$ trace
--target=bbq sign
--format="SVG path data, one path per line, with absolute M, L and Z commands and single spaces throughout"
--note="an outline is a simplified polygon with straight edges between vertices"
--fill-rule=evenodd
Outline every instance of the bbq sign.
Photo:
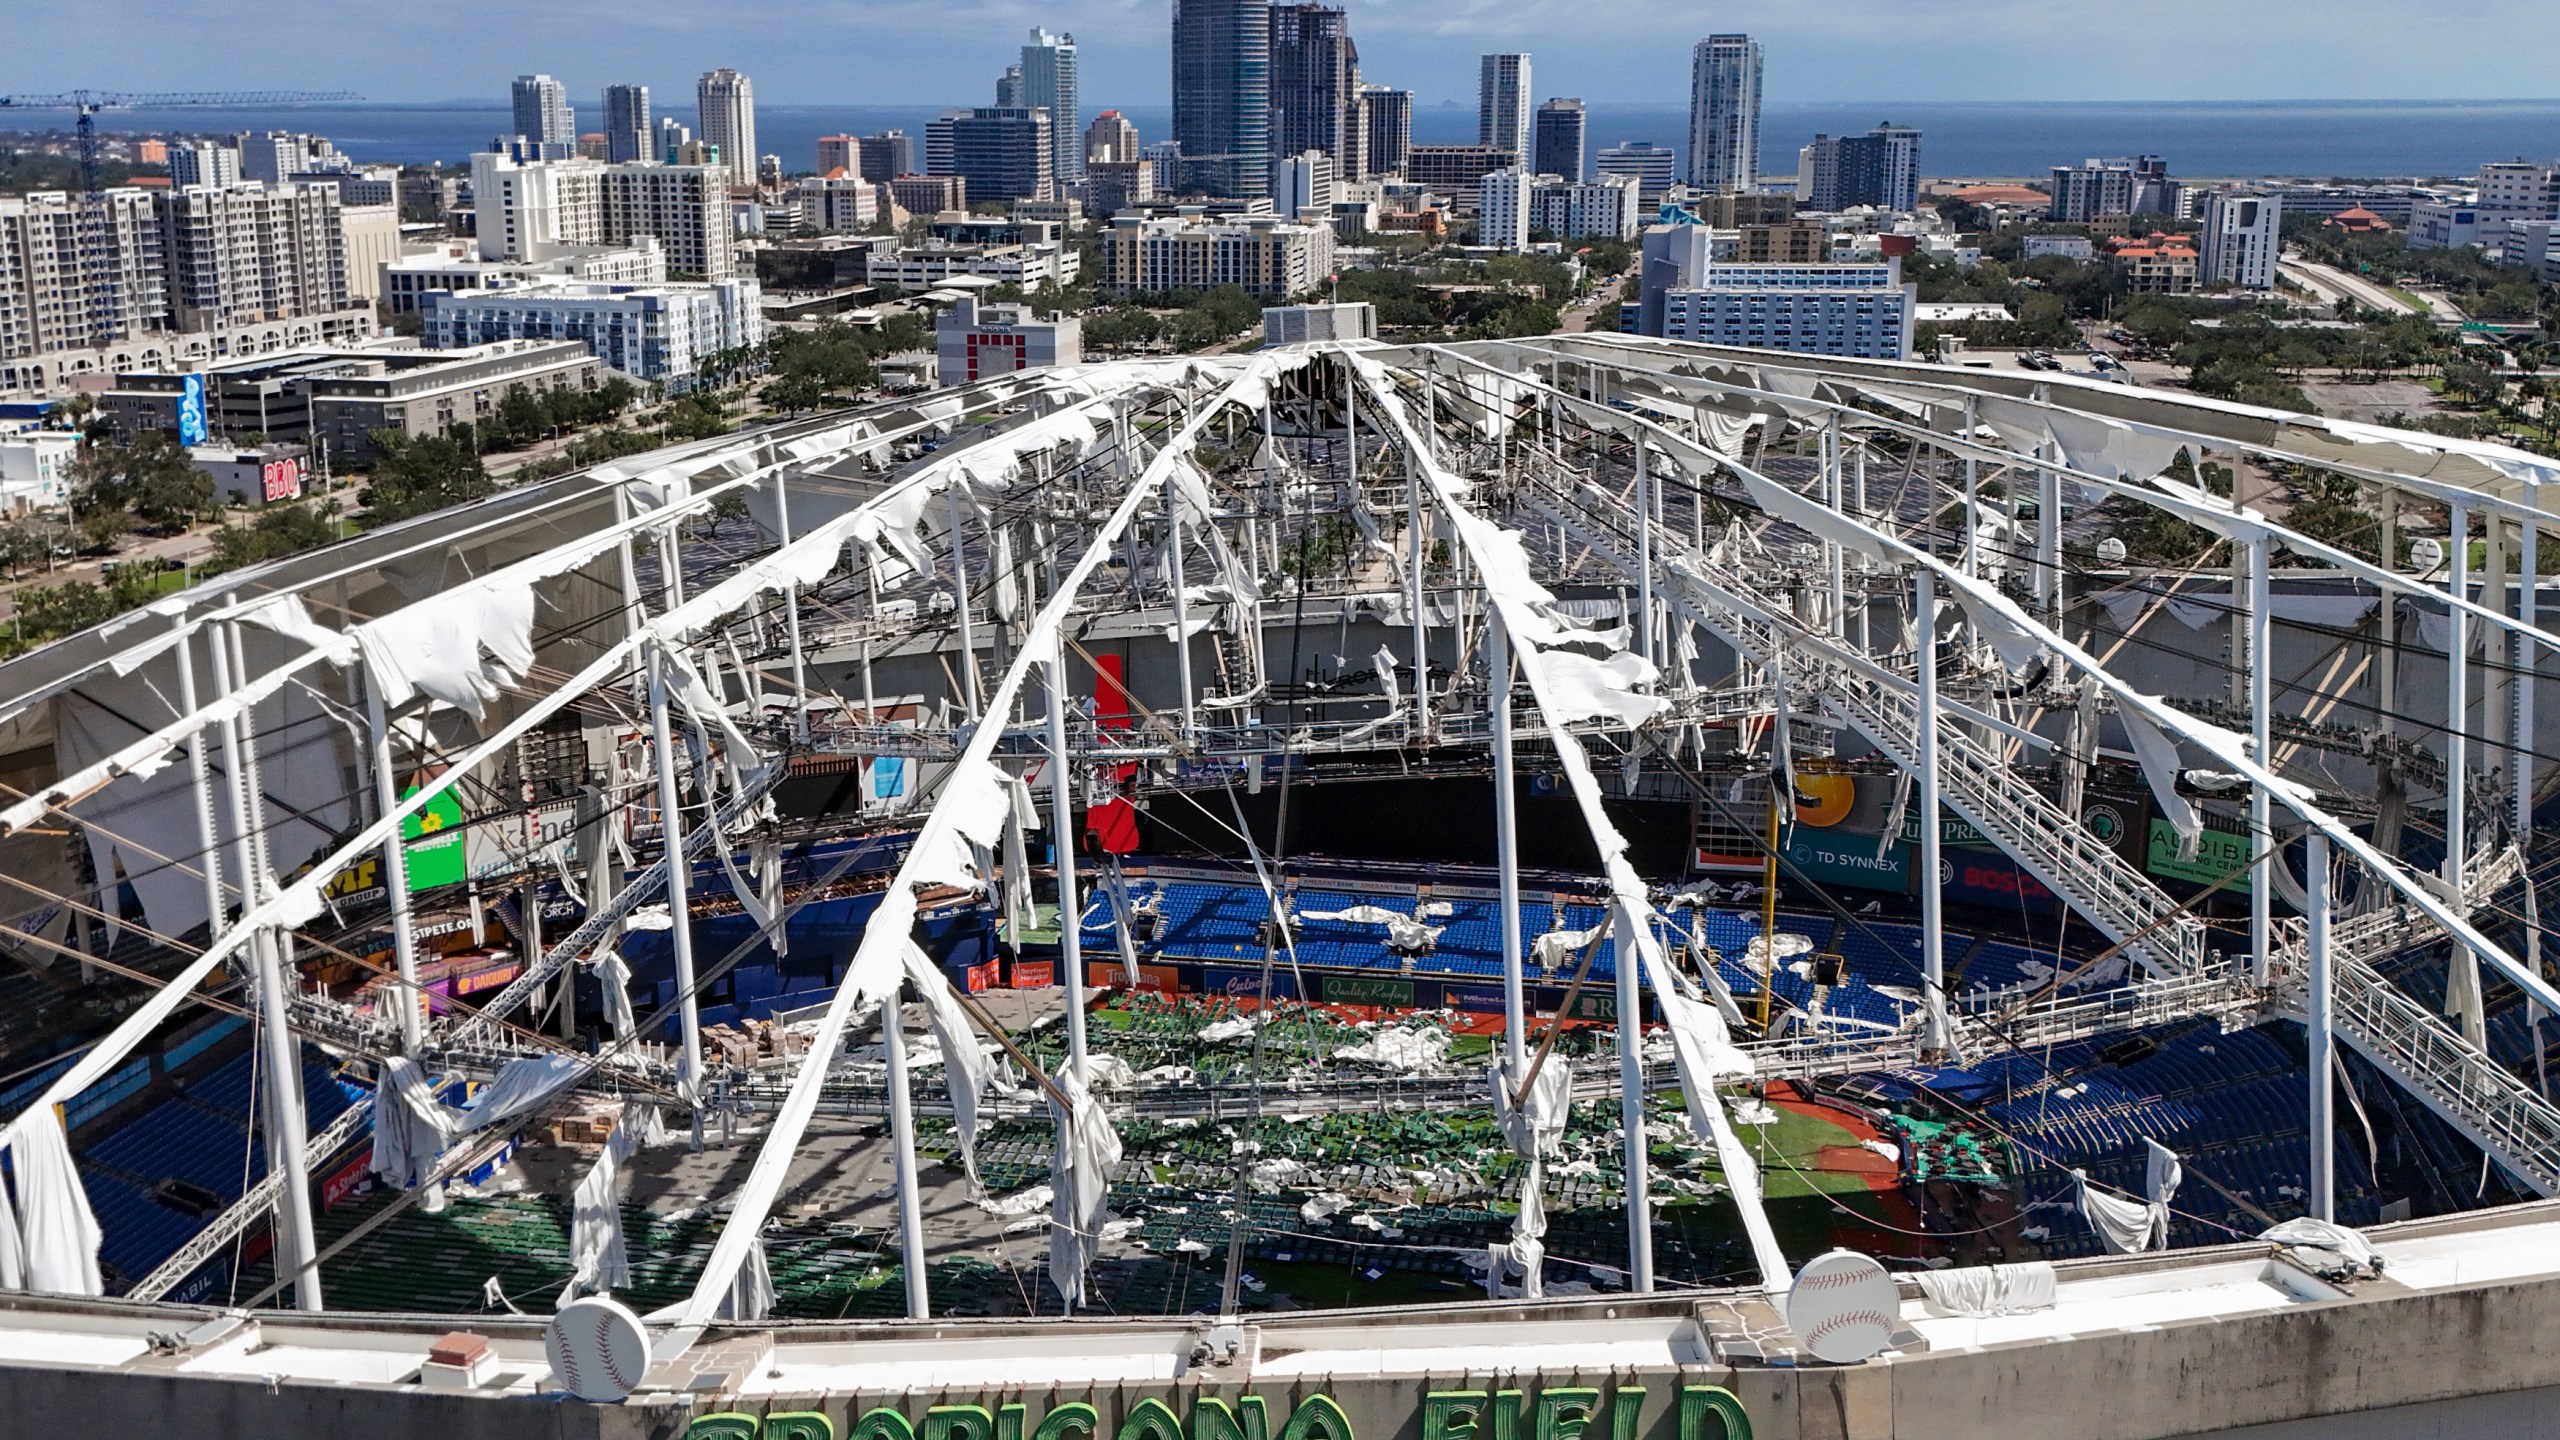
M 1024 1403 L 935 1405 L 913 1420 L 898 1406 L 862 1410 L 844 1430 L 828 1413 L 813 1410 L 706 1414 L 691 1420 L 685 1440 L 1361 1440 L 1345 1407 L 1326 1392 L 1305 1395 L 1282 1420 L 1265 1397 L 1250 1394 L 1231 1401 L 1207 1395 L 1191 1400 L 1188 1421 L 1162 1398 L 1142 1398 L 1113 1418 L 1085 1400 L 1051 1405 L 1035 1419 Z M 1592 1387 L 1553 1387 L 1537 1390 L 1446 1390 L 1424 1394 L 1419 1415 L 1420 1440 L 1641 1440 L 1651 1389 L 1623 1382 L 1606 1392 Z M 1753 1427 L 1739 1399 L 1721 1386 L 1686 1386 L 1677 1390 L 1677 1440 L 1750 1440 Z

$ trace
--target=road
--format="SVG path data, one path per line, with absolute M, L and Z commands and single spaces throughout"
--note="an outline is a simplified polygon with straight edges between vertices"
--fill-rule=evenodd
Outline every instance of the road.
M 1560 333 L 1587 333 L 1591 328 L 1591 322 L 1596 316 L 1606 315 L 1601 330 L 1614 333 L 1617 328 L 1617 310 L 1625 276 L 1612 276 L 1596 289 L 1587 299 L 1568 308 L 1561 318 Z
M 2409 315 L 2418 313 L 2416 309 L 2383 287 L 2328 265 L 2288 257 L 2279 262 L 2280 274 L 2327 300 L 2350 299 L 2359 307 L 2393 315 Z

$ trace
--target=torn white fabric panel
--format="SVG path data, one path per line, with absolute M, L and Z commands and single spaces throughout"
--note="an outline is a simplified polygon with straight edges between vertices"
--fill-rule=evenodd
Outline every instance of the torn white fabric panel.
M 1108 1216 L 1109 1190 L 1121 1160 L 1122 1146 L 1085 1075 L 1069 1066 L 1056 1075 L 1057 1087 L 1069 1103 L 1062 1108 L 1054 1096 L 1048 1101 L 1055 1127 L 1051 1179 L 1054 1190 L 1050 1230 L 1050 1280 L 1069 1309 L 1081 1307 L 1087 1300 L 1086 1278 Z
M 2113 1253 L 2139 1254 L 2153 1246 L 2155 1231 L 2165 1231 L 2165 1208 L 2107 1194 L 2090 1184 L 2084 1171 L 2072 1170 L 2071 1175 L 2075 1187 L 2077 1203 L 2085 1219 Z
M 420 693 L 480 720 L 503 686 L 520 679 L 531 666 L 535 601 L 531 582 L 494 578 L 450 592 L 433 604 L 413 605 L 357 627 L 352 633 L 387 707 L 396 708 Z
M 571 1258 L 576 1279 L 572 1287 L 582 1293 L 596 1293 L 629 1288 L 631 1275 L 619 1200 L 619 1172 L 624 1163 L 639 1149 L 656 1108 L 630 1101 L 594 1163 L 576 1185 L 572 1199 Z
M 287 593 L 271 596 L 240 612 L 240 620 L 272 630 L 323 654 L 332 664 L 346 665 L 357 657 L 358 644 L 347 635 L 320 625 L 310 616 L 299 595 Z
M 1540 669 L 1555 711 L 1552 718 L 1565 723 L 1606 718 L 1632 730 L 1650 721 L 1669 707 L 1669 701 L 1660 696 L 1642 693 L 1637 687 L 1653 684 L 1660 677 L 1658 668 L 1638 654 L 1622 650 L 1600 660 L 1567 650 L 1538 650 L 1530 646 L 1519 653 L 1522 666 Z
M 2486 1053 L 2485 1016 L 2478 957 L 2468 947 L 2456 945 L 2451 956 L 2442 1013 L 2448 1018 L 2456 1020 L 2465 1039 L 2476 1049 Z
M 1516 1110 L 1511 1097 L 1521 1091 L 1520 1077 L 1499 1061 L 1491 1067 L 1497 1124 L 1516 1154 L 1526 1158 L 1561 1153 L 1569 1111 L 1571 1082 L 1569 1063 L 1561 1053 L 1550 1053 L 1531 1081 Z
M 1869 557 L 1882 565 L 1895 562 L 1891 550 L 1869 529 L 1752 471 L 1736 469 L 1756 507 L 1768 515 L 1851 552 Z
M 1584 948 L 1605 932 L 1607 927 L 1603 925 L 1583 930 L 1555 930 L 1536 936 L 1531 943 L 1530 961 L 1544 971 L 1551 972 L 1576 959 Z
M 2146 1199 L 2156 1206 L 2163 1207 L 2163 1220 L 2165 1224 L 2165 1209 L 2173 1200 L 2183 1178 L 2183 1169 L 2178 1157 L 2154 1139 L 2146 1138 Z M 2165 1230 L 2158 1239 L 2165 1245 Z
M 2182 439 L 2106 417 L 2057 409 L 2044 412 L 2045 426 L 2061 450 L 2066 464 L 2075 470 L 2123 481 L 2143 481 L 2168 469 L 2189 443 Z
M 905 949 L 905 973 L 927 1004 L 931 1029 L 942 1060 L 945 1082 L 953 1106 L 956 1135 L 972 1199 L 985 1193 L 975 1154 L 981 1100 L 990 1091 L 1009 1093 L 1012 1087 L 1005 1082 L 1002 1061 L 980 1040 L 947 975 L 943 974 L 912 940 Z
M 723 1308 L 724 1317 L 743 1323 L 752 1323 L 770 1318 L 778 1300 L 778 1292 L 772 1278 L 768 1255 L 761 1234 L 755 1238 L 732 1284 L 730 1295 Z
M 20 1290 L 26 1288 L 24 1244 L 20 1222 L 6 1183 L 0 1183 L 0 1290 Z
M 2196 851 L 2202 831 L 2202 819 L 2188 799 L 2177 791 L 2180 763 L 2178 746 L 2133 705 L 2121 705 L 2117 714 L 2158 804 L 2162 817 L 2170 822 L 2178 836 L 2180 858 L 2191 858 Z
M 615 1038 L 629 1038 L 638 1026 L 629 993 L 631 972 L 616 948 L 606 947 L 597 952 L 591 965 L 601 991 L 607 1027 Z
M 1959 587 L 1955 597 L 1982 638 L 1992 645 L 2007 670 L 2013 675 L 2022 674 L 2043 650 L 2042 642 L 2006 608 L 1987 597 Z
M 2056 1277 L 2053 1265 L 2045 1260 L 2021 1263 L 1910 1272 L 1932 1314 L 1944 1316 L 1983 1318 L 2036 1312 L 2053 1307 L 2056 1296 Z
M 463 1131 L 474 1132 L 497 1127 L 533 1110 L 570 1086 L 579 1076 L 582 1061 L 576 1056 L 557 1052 L 508 1061 L 489 1082 L 476 1092 L 464 1113 Z
M 434 1173 L 443 1150 L 463 1131 L 463 1113 L 443 1104 L 434 1094 L 418 1065 L 404 1056 L 383 1059 L 376 1085 L 371 1173 L 401 1190 L 415 1189 Z
M 1785 1288 L 1792 1274 L 1761 1201 L 1760 1173 L 1756 1159 L 1735 1130 L 1717 1085 L 1725 1079 L 1746 1079 L 1755 1071 L 1750 1057 L 1732 1044 L 1722 1016 L 1713 1006 L 1681 996 L 1676 987 L 1662 983 L 1658 959 L 1647 954 L 1648 973 L 1674 1043 L 1674 1055 L 1691 1125 L 1716 1151 L 1744 1222 L 1765 1287 L 1774 1290 Z M 1651 949 L 1640 936 L 1639 949 Z
M 2364 1270 L 2378 1272 L 2382 1262 L 2369 1240 L 2358 1231 L 2342 1225 L 2306 1216 L 2285 1222 L 2260 1233 L 2258 1239 L 2267 1243 L 2293 1248 L 2301 1248 L 2336 1256 L 2343 1262 Z
M 24 1288 L 34 1292 L 95 1296 L 104 1293 L 98 1256 L 103 1238 L 72 1159 L 59 1115 L 49 1104 L 22 1114 L 6 1131 L 17 1190 L 17 1208 L 22 1250 Z

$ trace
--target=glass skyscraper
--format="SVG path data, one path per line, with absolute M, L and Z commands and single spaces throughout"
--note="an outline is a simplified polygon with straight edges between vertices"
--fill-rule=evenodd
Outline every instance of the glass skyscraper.
M 1687 178 L 1692 186 L 1716 192 L 1743 191 L 1757 187 L 1763 55 L 1761 46 L 1745 34 L 1712 35 L 1699 43 L 1694 50 L 1692 108 Z
M 1182 156 L 1179 188 L 1235 198 L 1267 198 L 1271 181 L 1269 0 L 1175 0 L 1173 31 L 1174 140 Z

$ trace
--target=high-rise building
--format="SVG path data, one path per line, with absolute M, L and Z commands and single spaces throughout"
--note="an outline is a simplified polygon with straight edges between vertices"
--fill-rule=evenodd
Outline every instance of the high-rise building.
M 1482 145 L 1416 145 L 1408 148 L 1406 170 L 1408 177 L 1432 194 L 1447 197 L 1459 209 L 1473 209 L 1479 204 L 1481 184 L 1485 176 L 1521 165 L 1520 153 L 1502 147 Z
M 736 267 L 728 194 L 730 173 L 726 165 L 646 163 L 606 164 L 581 160 L 525 163 L 492 152 L 473 156 L 473 191 L 479 249 L 486 260 L 543 260 L 566 246 L 622 245 L 638 235 L 657 238 L 671 274 L 713 280 L 727 278 Z
M 879 186 L 851 174 L 822 174 L 797 181 L 784 197 L 795 208 L 804 227 L 817 232 L 852 232 L 870 229 L 879 219 Z
M 1675 179 L 1676 151 L 1648 142 L 1627 142 L 1600 150 L 1596 162 L 1596 171 L 1599 176 L 1632 175 L 1639 181 L 1639 204 L 1646 211 L 1658 208 Z
M 2217 192 L 2210 196 L 2203 219 L 2199 279 L 2205 284 L 2226 284 L 2254 290 L 2273 289 L 2280 246 L 2282 200 L 2270 195 L 2235 192 Z
M 961 177 L 973 199 L 1049 199 L 1056 193 L 1051 163 L 1054 152 L 1053 128 L 1046 108 L 985 107 L 950 111 L 927 125 L 928 173 Z
M 1157 165 L 1151 160 L 1139 159 L 1132 161 L 1088 161 L 1086 211 L 1100 220 L 1106 220 L 1123 210 L 1142 205 L 1155 198 L 1154 179 Z
M 333 186 L 247 183 L 233 186 L 196 186 L 170 190 L 159 205 L 170 315 L 179 330 L 202 331 L 344 310 L 350 304 L 345 240 L 338 190 Z
M 1367 134 L 1362 122 L 1358 54 L 1348 31 L 1346 11 L 1335 6 L 1310 5 L 1273 5 L 1270 10 L 1271 145 L 1278 156 L 1295 157 L 1309 150 L 1328 155 L 1334 176 L 1348 181 L 1366 175 Z
M 1059 187 L 1082 178 L 1084 157 L 1082 139 L 1083 121 L 1080 107 L 1078 48 L 1072 35 L 1054 34 L 1034 26 L 1021 51 L 1021 106 L 1048 109 L 1052 150 L 1050 170 Z
M 2560 168 L 2536 162 L 2515 161 L 2483 164 L 2476 175 L 2476 208 L 2482 220 L 2540 220 L 2560 218 Z
M 1088 164 L 1129 164 L 1141 159 L 1139 134 L 1136 126 L 1117 109 L 1102 111 L 1086 129 L 1084 139 L 1084 158 Z
M 615 163 L 641 161 L 656 158 L 652 152 L 653 125 L 649 90 L 645 85 L 619 84 L 606 87 L 603 96 L 607 161 Z
M 1862 136 L 1836 137 L 1819 134 L 1803 154 L 1798 196 L 1810 210 L 1834 212 L 1860 206 L 1897 211 L 1915 210 L 1918 198 L 1918 161 L 1921 131 L 1885 123 Z
M 1412 142 L 1412 91 L 1365 83 L 1360 90 L 1361 112 L 1366 135 L 1367 175 L 1402 174 Z
M 1530 55 L 1520 53 L 1486 54 L 1480 57 L 1478 144 L 1505 149 L 1525 160 L 1530 155 L 1532 119 Z
M 1762 46 L 1745 34 L 1711 35 L 1694 47 L 1688 180 L 1692 186 L 1711 191 L 1749 190 L 1757 186 L 1763 62 Z
M 1269 0 L 1174 0 L 1172 54 L 1173 138 L 1181 157 L 1180 189 L 1236 198 L 1265 197 L 1272 172 Z
M 698 111 L 697 124 L 701 140 L 718 146 L 721 158 L 737 185 L 754 185 L 757 173 L 756 122 L 752 82 L 736 70 L 724 67 L 702 75 L 697 87 Z
M 861 142 L 857 137 L 841 134 L 820 137 L 816 143 L 815 174 L 822 178 L 841 170 L 847 176 L 859 179 L 861 163 Z
M 691 130 L 672 116 L 660 116 L 655 127 L 656 139 L 654 153 L 651 157 L 664 163 L 677 163 L 677 154 L 693 141 Z
M 94 196 L 74 197 L 58 191 L 0 197 L 0 362 L 125 341 L 169 327 L 163 240 L 150 191 L 119 187 Z
M 894 129 L 863 137 L 860 143 L 861 175 L 865 180 L 880 183 L 920 173 L 913 138 L 902 131 Z
M 2133 214 L 2141 178 L 2133 159 L 2089 159 L 2077 167 L 2052 166 L 2048 219 L 2054 223 L 2085 224 L 2096 220 Z
M 536 158 L 555 159 L 574 157 L 577 135 L 574 118 L 564 84 L 547 74 L 517 76 L 512 87 L 514 133 L 533 148 L 530 153 Z
M 1480 187 L 1477 244 L 1517 253 L 1527 248 L 1531 226 L 1532 197 L 1537 177 L 1517 166 L 1482 176 Z
M 1271 198 L 1274 212 L 1284 219 L 1312 218 L 1329 220 L 1336 192 L 1333 159 L 1320 149 L 1310 149 L 1300 153 L 1283 157 L 1275 163 Z
M 1545 231 L 1568 240 L 1586 238 L 1636 239 L 1641 227 L 1640 182 L 1632 175 L 1611 175 L 1588 181 L 1575 181 L 1555 176 L 1541 176 L 1530 194 L 1529 226 L 1534 231 Z
M 169 163 L 173 186 L 235 184 L 241 180 L 241 153 L 238 149 L 209 140 L 174 143 L 169 148 Z
M 1586 113 L 1582 100 L 1571 98 L 1553 98 L 1541 105 L 1535 115 L 1531 168 L 1538 173 L 1579 181 L 1585 174 L 1586 142 Z

